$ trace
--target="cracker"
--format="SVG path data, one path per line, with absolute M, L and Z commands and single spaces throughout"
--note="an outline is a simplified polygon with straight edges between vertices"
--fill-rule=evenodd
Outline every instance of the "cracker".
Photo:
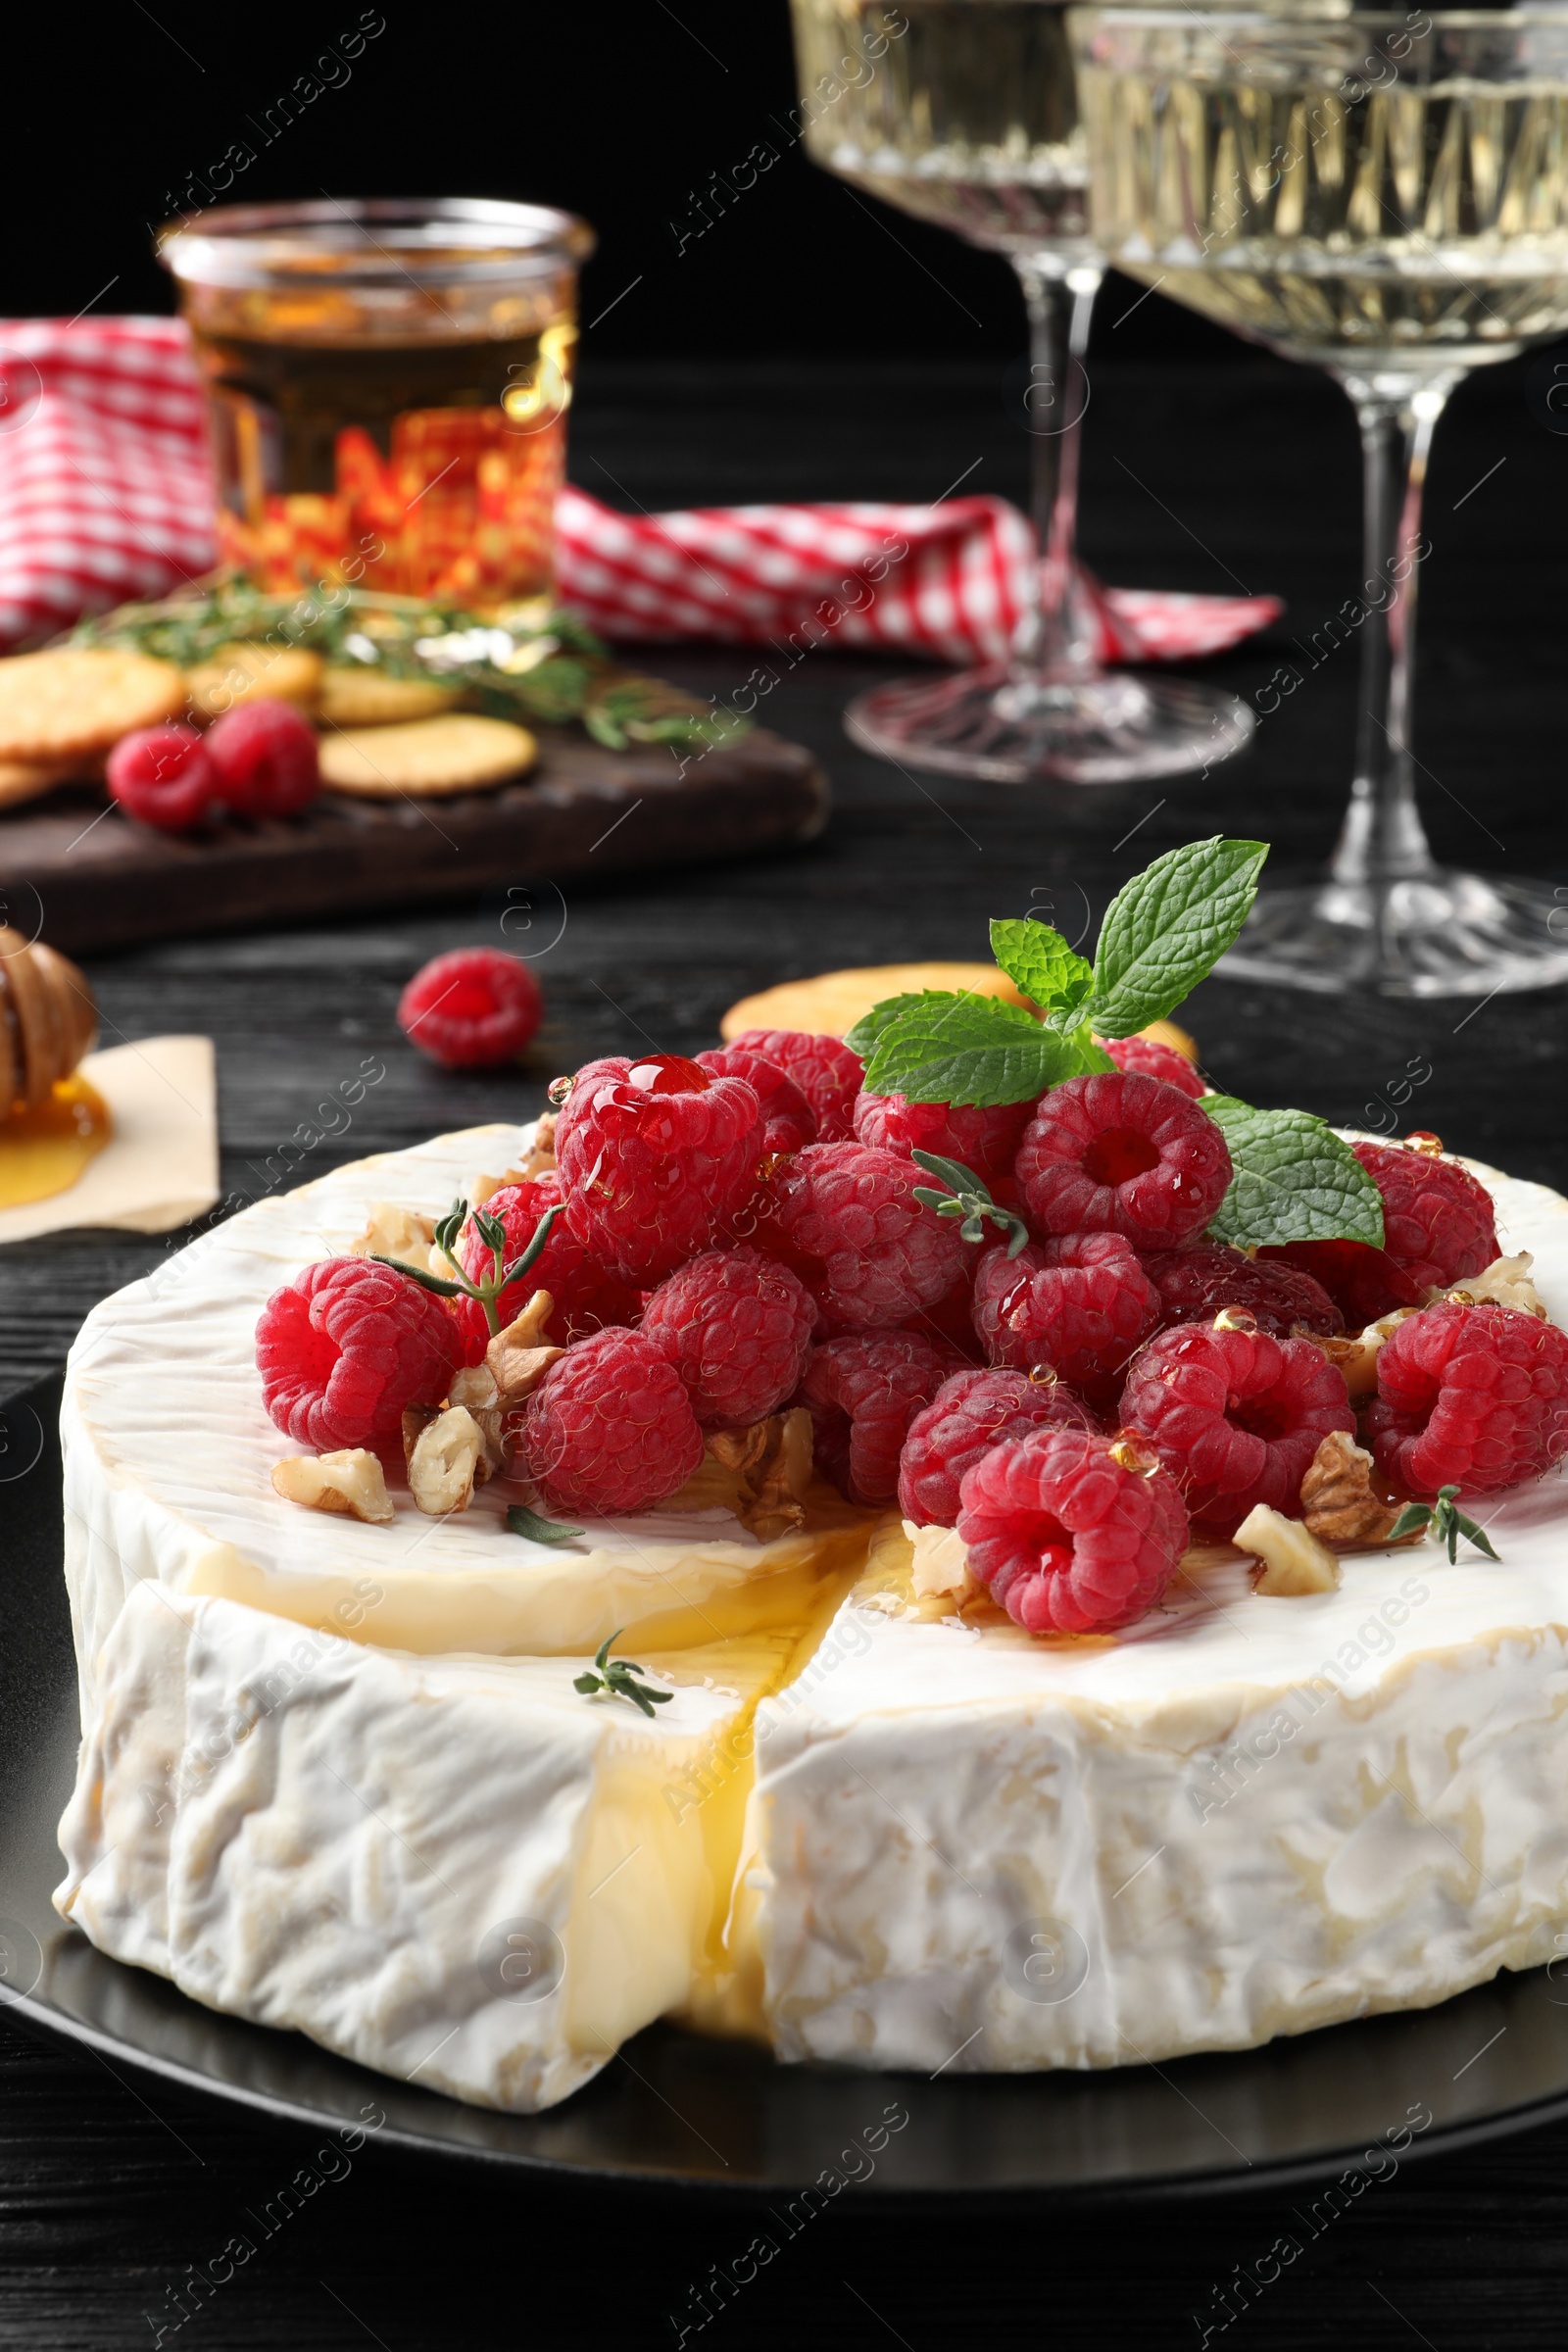
M 320 772 L 325 789 L 363 798 L 444 797 L 497 785 L 532 766 L 537 749 L 533 736 L 513 723 L 471 714 L 451 714 L 407 723 L 324 733 L 320 746 Z
M 67 647 L 0 660 L 0 760 L 51 763 L 107 750 L 124 734 L 176 715 L 184 704 L 184 678 L 178 667 L 126 649 Z
M 199 714 L 212 718 L 242 703 L 267 698 L 283 700 L 314 713 L 319 699 L 324 665 L 320 655 L 301 648 L 281 647 L 247 641 L 221 646 L 209 661 L 191 668 L 185 675 L 190 702 Z
M 726 1042 L 752 1029 L 792 1030 L 842 1037 L 878 1003 L 895 996 L 925 991 L 971 991 L 1017 1003 L 1026 1002 L 1010 980 L 993 964 L 932 961 L 840 970 L 782 984 L 738 1002 L 723 1014 L 719 1034 Z M 1199 1051 L 1191 1035 L 1172 1022 L 1160 1018 L 1138 1033 L 1169 1046 L 1196 1064 Z
M 26 761 L 0 759 L 0 810 L 29 802 L 51 791 L 56 785 L 70 780 L 78 774 L 82 763 L 74 760 L 47 761 Z
M 451 710 L 463 689 L 432 680 L 392 677 L 374 667 L 327 667 L 321 680 L 319 714 L 324 723 L 345 728 L 369 727 L 416 720 Z

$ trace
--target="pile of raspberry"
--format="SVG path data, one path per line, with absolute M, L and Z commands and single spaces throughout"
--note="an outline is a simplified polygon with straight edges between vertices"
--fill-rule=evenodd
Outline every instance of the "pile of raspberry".
M 1228 1537 L 1258 1502 L 1295 1515 L 1304 1475 L 1326 1437 L 1359 1430 L 1333 1341 L 1396 1305 L 1406 1315 L 1379 1356 L 1379 1394 L 1358 1424 L 1387 1479 L 1416 1496 L 1452 1482 L 1482 1490 L 1539 1474 L 1568 1447 L 1568 1336 L 1505 1306 L 1434 1300 L 1497 1256 L 1490 1198 L 1457 1163 L 1398 1147 L 1356 1147 L 1385 1202 L 1385 1249 L 1335 1242 L 1248 1254 L 1205 1237 L 1232 1178 L 1226 1140 L 1169 1049 L 1123 1041 L 1114 1070 L 1068 1080 L 1034 1101 L 988 1109 L 868 1094 L 855 1053 L 831 1036 L 756 1030 L 710 1054 L 603 1057 L 554 1087 L 556 1170 L 510 1185 L 486 1204 L 512 1265 L 550 1210 L 557 1218 L 536 1261 L 499 1294 L 503 1327 L 543 1288 L 554 1301 L 545 1339 L 564 1349 L 507 1426 L 514 1475 L 548 1511 L 616 1517 L 665 1503 L 695 1472 L 709 1439 L 800 1406 L 811 1416 L 816 1466 L 853 1501 L 960 1533 L 972 1574 L 1021 1626 L 1040 1634 L 1106 1633 L 1158 1602 L 1192 1535 Z M 394 1447 L 405 1408 L 443 1402 L 458 1367 L 481 1359 L 490 1328 L 479 1300 L 440 1298 L 391 1268 L 346 1258 L 314 1267 L 268 1303 L 257 1338 L 268 1410 L 290 1435 L 318 1447 Z M 995 1204 L 976 1243 L 971 1221 L 940 1215 L 915 1151 L 963 1163 Z M 494 1271 L 492 1245 L 470 1221 L 455 1255 L 476 1282 Z

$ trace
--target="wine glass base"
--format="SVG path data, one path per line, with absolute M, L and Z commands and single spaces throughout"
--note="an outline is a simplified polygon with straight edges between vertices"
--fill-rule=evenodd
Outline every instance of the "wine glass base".
M 846 731 L 862 749 L 897 763 L 993 782 L 1017 783 L 1050 780 L 1084 786 L 1107 786 L 1205 768 L 1243 749 L 1257 723 L 1249 707 L 1230 695 L 1180 680 L 1152 682 L 1125 672 L 1055 685 L 1015 678 L 1000 663 L 933 680 L 906 681 L 874 689 L 853 701 L 845 714 Z
M 1329 883 L 1261 892 L 1238 941 L 1217 966 L 1215 976 L 1268 982 L 1329 994 L 1362 993 L 1398 998 L 1480 996 L 1544 987 L 1568 980 L 1568 902 L 1548 884 L 1492 878 L 1437 867 L 1424 877 L 1359 885 Z

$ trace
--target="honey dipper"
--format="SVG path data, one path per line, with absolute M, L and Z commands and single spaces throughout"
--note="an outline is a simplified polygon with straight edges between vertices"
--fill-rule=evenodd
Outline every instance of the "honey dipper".
M 96 1010 L 87 979 L 73 962 L 41 943 L 28 943 L 18 931 L 0 925 L 0 1122 L 12 1112 L 44 1102 L 57 1081 L 71 1077 L 98 1032 Z

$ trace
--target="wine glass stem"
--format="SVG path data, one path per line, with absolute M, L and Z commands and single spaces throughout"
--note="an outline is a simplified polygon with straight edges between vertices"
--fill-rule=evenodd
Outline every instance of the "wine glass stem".
M 1076 513 L 1082 423 L 1089 397 L 1086 358 L 1093 308 L 1102 272 L 1091 264 L 1063 271 L 1027 255 L 1013 260 L 1024 293 L 1030 324 L 1030 383 L 1025 405 L 1032 441 L 1032 514 L 1038 549 L 1033 606 L 1019 629 L 1012 663 L 1012 676 L 1048 685 L 1097 675 L 1097 619 L 1075 565 Z
M 1360 594 L 1341 608 L 1338 623 L 1360 631 L 1360 695 L 1356 769 L 1349 807 L 1332 866 L 1335 882 L 1352 887 L 1436 874 L 1438 869 L 1417 810 L 1409 739 L 1419 564 L 1429 550 L 1421 531 L 1421 505 L 1433 430 L 1460 371 L 1395 388 L 1346 372 L 1339 377 L 1357 411 L 1364 455 L 1364 578 Z M 1334 643 L 1332 620 L 1324 629 Z

